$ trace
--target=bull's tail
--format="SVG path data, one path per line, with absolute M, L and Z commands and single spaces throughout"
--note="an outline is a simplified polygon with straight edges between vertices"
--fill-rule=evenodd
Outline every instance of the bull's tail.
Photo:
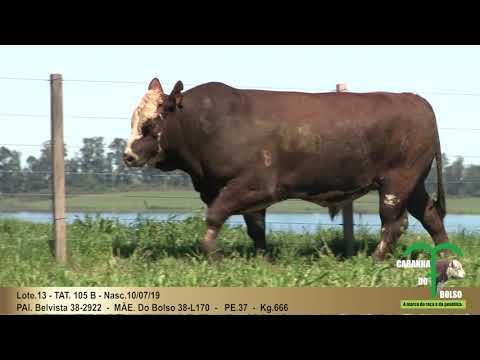
M 435 155 L 437 174 L 437 198 L 434 202 L 435 208 L 436 206 L 437 211 L 442 219 L 446 216 L 446 210 L 445 193 L 443 185 L 442 159 L 442 156 L 438 134 L 437 130 L 437 144 L 436 148 Z
M 435 157 L 437 173 L 437 194 L 435 202 L 434 200 L 434 205 L 436 209 L 442 220 L 443 220 L 446 214 L 446 210 L 445 193 L 443 185 L 442 158 L 439 133 L 435 114 L 431 105 L 427 100 L 419 96 L 419 97 L 425 104 L 429 109 L 433 118 L 434 129 L 436 137 L 435 153 Z

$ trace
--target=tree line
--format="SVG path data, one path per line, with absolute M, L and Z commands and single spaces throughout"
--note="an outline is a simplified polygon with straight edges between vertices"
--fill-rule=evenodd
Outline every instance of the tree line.
M 144 168 L 136 170 L 127 169 L 122 158 L 126 144 L 126 140 L 116 137 L 107 147 L 103 137 L 83 138 L 83 145 L 75 156 L 68 158 L 67 144 L 64 149 L 67 192 L 76 192 L 125 191 L 133 187 L 149 189 L 153 186 L 157 187 L 191 188 L 190 176 L 182 171 L 162 172 L 156 169 Z M 0 149 L 0 193 L 20 193 L 49 192 L 51 188 L 52 167 L 50 142 L 46 141 L 42 146 L 39 157 L 29 156 L 26 160 L 26 164 L 22 166 L 21 153 L 3 146 Z M 480 196 L 480 165 L 465 166 L 463 157 L 457 157 L 452 163 L 444 153 L 442 159 L 444 184 L 446 193 L 453 196 Z M 426 181 L 427 190 L 431 193 L 437 192 L 437 174 L 435 160 Z
M 446 194 L 453 196 L 480 196 L 480 165 L 473 165 L 465 166 L 463 157 L 457 157 L 452 163 L 445 154 L 442 154 L 442 169 L 444 186 Z M 435 161 L 434 161 L 430 172 L 426 180 L 426 184 L 427 190 L 431 193 L 435 193 L 437 190 L 437 173 Z
M 83 138 L 83 144 L 76 155 L 68 159 L 68 145 L 64 146 L 65 166 L 65 178 L 67 192 L 84 192 L 125 191 L 133 187 L 138 188 L 155 185 L 166 187 L 189 187 L 191 183 L 188 175 L 182 171 L 162 172 L 156 169 L 142 168 L 137 170 L 127 169 L 122 158 L 126 143 L 125 139 L 115 138 L 107 147 L 103 137 Z M 52 167 L 52 149 L 49 141 L 43 143 L 38 157 L 30 156 L 26 159 L 26 164 L 22 167 L 21 153 L 3 146 L 0 149 L 0 193 L 18 193 L 23 192 L 30 193 L 51 191 Z

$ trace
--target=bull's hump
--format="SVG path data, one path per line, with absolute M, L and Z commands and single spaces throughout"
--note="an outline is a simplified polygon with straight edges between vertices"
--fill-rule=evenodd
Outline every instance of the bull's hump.
M 197 86 L 196 87 L 191 89 L 192 90 L 199 90 L 218 89 L 232 89 L 234 88 L 230 86 L 221 82 L 208 82 Z

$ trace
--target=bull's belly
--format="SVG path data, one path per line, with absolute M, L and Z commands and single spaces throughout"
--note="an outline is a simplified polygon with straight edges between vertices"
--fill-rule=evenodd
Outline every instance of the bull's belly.
M 260 202 L 254 205 L 236 213 L 237 214 L 246 214 L 262 210 L 282 201 L 294 199 L 304 200 L 324 207 L 340 209 L 350 202 L 355 200 L 365 195 L 376 188 L 376 184 L 370 184 L 370 185 L 350 191 L 331 191 L 312 195 L 302 192 L 279 193 L 273 200 L 267 200 L 263 202 Z
M 336 198 L 334 199 L 324 196 L 307 196 L 300 199 L 314 203 L 321 206 L 327 207 L 331 207 L 342 208 L 347 204 L 367 194 L 370 190 L 352 194 L 347 194 L 340 199 Z
M 240 215 L 247 214 L 263 210 L 274 204 L 280 202 L 278 201 L 269 201 L 267 202 L 262 202 L 255 205 L 234 213 L 234 215 Z

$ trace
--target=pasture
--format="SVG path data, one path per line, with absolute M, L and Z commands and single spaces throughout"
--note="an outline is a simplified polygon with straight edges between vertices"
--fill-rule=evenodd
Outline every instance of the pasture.
M 67 195 L 67 211 L 104 212 L 137 212 L 160 211 L 182 211 L 189 212 L 206 208 L 200 199 L 199 194 L 191 190 L 170 190 L 168 191 L 141 191 L 113 192 L 79 195 Z M 5 196 L 0 198 L 0 210 L 5 211 L 51 211 L 52 202 L 49 197 L 24 194 L 23 196 L 11 197 Z M 269 207 L 268 211 L 278 213 L 327 213 L 328 209 L 315 204 L 299 200 L 287 200 Z M 451 214 L 480 214 L 480 200 L 475 197 L 447 197 L 447 212 Z M 378 214 L 378 196 L 376 192 L 372 192 L 354 202 L 355 212 Z
M 341 229 L 323 229 L 313 233 L 300 235 L 286 232 L 272 232 L 268 234 L 268 247 L 265 256 L 253 257 L 253 246 L 244 229 L 226 225 L 220 234 L 220 244 L 224 250 L 224 259 L 220 262 L 209 262 L 199 251 L 198 246 L 206 227 L 200 217 L 193 217 L 181 222 L 168 222 L 162 223 L 140 220 L 128 226 L 115 221 L 93 218 L 75 222 L 67 227 L 69 255 L 69 262 L 65 265 L 58 264 L 52 255 L 50 245 L 52 230 L 51 224 L 37 224 L 12 220 L 0 220 L 0 287 L 45 286 L 196 286 L 251 287 L 416 287 L 418 276 L 428 276 L 428 269 L 397 269 L 393 260 L 375 264 L 369 255 L 378 241 L 378 233 L 360 229 L 356 233 L 355 256 L 344 260 Z M 469 233 L 451 233 L 450 240 L 462 249 L 465 255 L 461 260 L 467 275 L 464 280 L 450 280 L 446 286 L 480 287 L 480 235 Z M 428 237 L 406 233 L 400 240 L 394 255 L 396 260 L 409 241 L 431 241 Z M 421 258 L 423 254 L 413 254 Z

